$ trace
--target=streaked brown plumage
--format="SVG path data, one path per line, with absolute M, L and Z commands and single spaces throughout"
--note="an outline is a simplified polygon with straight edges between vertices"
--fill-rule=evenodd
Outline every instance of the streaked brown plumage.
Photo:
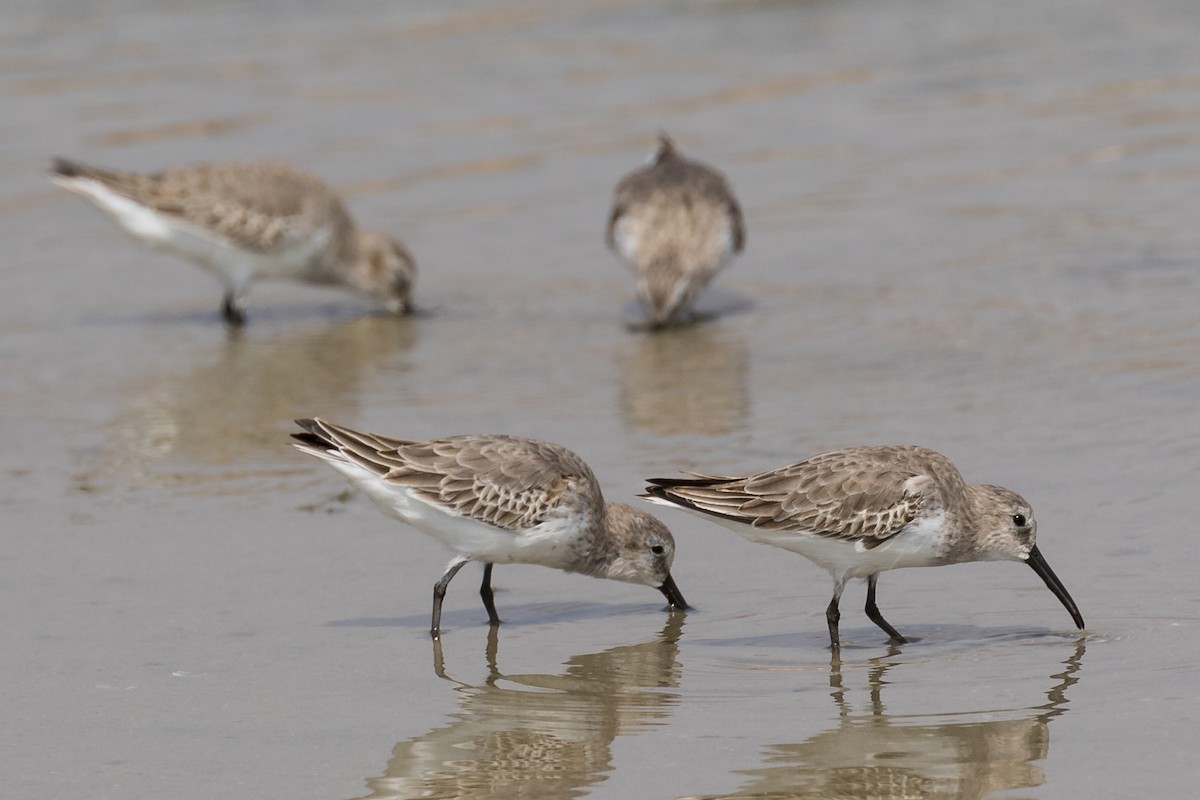
M 357 229 L 339 197 L 317 177 L 285 164 L 273 162 L 215 162 L 144 174 L 103 169 L 56 158 L 51 171 L 52 181 L 87 198 L 134 237 L 197 263 L 218 276 L 226 288 L 222 312 L 230 324 L 244 323 L 244 296 L 255 279 L 284 279 L 316 284 L 335 285 L 359 291 L 399 314 L 409 310 L 416 263 L 403 245 L 382 233 Z
M 826 453 L 786 466 L 745 477 L 696 476 L 684 479 L 650 479 L 646 496 L 653 502 L 680 507 L 718 521 L 749 539 L 797 552 L 828 570 L 834 578 L 834 596 L 826 612 L 832 648 L 838 649 L 839 600 L 848 578 L 868 578 L 867 616 L 896 641 L 905 641 L 881 615 L 874 601 L 878 573 L 889 569 L 993 560 L 1014 560 L 1028 563 L 1062 602 L 1079 628 L 1085 626 L 1076 605 L 1036 547 L 1036 524 L 1031 507 L 1022 497 L 1002 487 L 984 484 L 966 484 L 956 467 L 942 454 L 919 446 L 864 446 Z
M 625 176 L 617 185 L 606 232 L 606 243 L 630 264 L 638 278 L 638 296 L 654 328 L 683 321 L 692 310 L 695 300 L 715 274 L 745 245 L 745 230 L 741 209 L 725 177 L 710 166 L 681 156 L 670 138 L 663 134 L 653 162 Z
M 305 433 L 294 434 L 298 448 L 329 463 L 371 498 L 381 511 L 439 539 L 457 553 L 435 587 L 431 634 L 438 638 L 442 600 L 450 580 L 466 562 L 476 560 L 486 564 L 481 593 L 492 624 L 500 623 L 493 602 L 490 580 L 493 563 L 526 563 L 659 588 L 674 608 L 688 608 L 669 572 L 676 546 L 670 532 L 657 518 L 624 504 L 606 503 L 594 474 L 578 456 L 557 444 L 504 435 L 461 435 L 426 441 L 405 440 L 359 432 L 319 419 L 296 420 Z

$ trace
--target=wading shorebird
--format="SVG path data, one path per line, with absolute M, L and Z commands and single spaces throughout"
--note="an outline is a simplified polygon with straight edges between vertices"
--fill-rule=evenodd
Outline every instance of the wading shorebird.
M 625 176 L 617 185 L 606 234 L 606 244 L 628 262 L 637 276 L 637 295 L 649 318 L 650 328 L 660 328 L 687 320 L 696 299 L 717 272 L 745 247 L 745 231 L 741 209 L 725 177 L 712 167 L 680 156 L 671 138 L 662 133 L 659 148 L 651 163 Z
M 672 610 L 689 608 L 670 573 L 676 547 L 669 529 L 654 516 L 624 504 L 606 503 L 593 472 L 576 454 L 556 444 L 505 435 L 463 435 L 425 441 L 397 439 L 355 431 L 317 418 L 295 421 L 306 432 L 294 434 L 298 448 L 329 463 L 374 502 L 380 511 L 442 541 L 456 553 L 434 587 L 431 636 L 439 638 L 441 610 L 447 585 L 469 560 L 485 564 L 480 594 L 492 625 L 501 623 L 494 604 L 491 579 L 493 564 L 531 564 L 657 588 L 666 598 Z
M 88 199 L 130 234 L 154 247 L 195 262 L 218 277 L 225 288 L 221 313 L 230 326 L 245 324 L 245 294 L 256 279 L 277 279 L 341 287 L 365 294 L 398 315 L 409 310 L 416 267 L 413 258 L 401 243 L 380 232 L 357 229 L 340 198 L 318 178 L 288 165 L 271 162 L 229 162 L 195 165 L 144 174 L 95 168 L 61 158 L 54 161 L 50 174 L 53 182 Z
M 830 572 L 835 586 L 826 614 L 832 650 L 839 650 L 839 602 L 847 579 L 868 578 L 865 614 L 897 643 L 907 641 L 882 616 L 875 602 L 878 573 L 902 567 L 936 566 L 977 561 L 1015 561 L 1028 563 L 1066 608 L 1080 630 L 1085 622 L 1070 595 L 1036 546 L 1036 524 L 1030 504 L 1010 490 L 994 485 L 966 484 L 956 467 L 944 455 L 919 446 L 865 446 L 825 453 L 800 462 L 746 477 L 720 477 L 697 474 L 688 479 L 649 478 L 645 498 L 654 503 L 679 507 L 718 522 L 750 540 L 797 552 Z

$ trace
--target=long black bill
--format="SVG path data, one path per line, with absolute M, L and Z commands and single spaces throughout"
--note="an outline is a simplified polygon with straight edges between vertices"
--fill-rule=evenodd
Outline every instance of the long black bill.
M 668 601 L 672 609 L 685 610 L 689 610 L 689 606 L 676 585 L 672 577 L 668 574 L 664 582 L 659 588 Z
M 1078 628 L 1082 630 L 1085 626 L 1083 618 L 1076 605 L 1066 589 L 1050 567 L 1035 544 L 1030 551 L 1027 562 L 1032 569 L 1040 576 L 1047 586 L 1067 609 Z

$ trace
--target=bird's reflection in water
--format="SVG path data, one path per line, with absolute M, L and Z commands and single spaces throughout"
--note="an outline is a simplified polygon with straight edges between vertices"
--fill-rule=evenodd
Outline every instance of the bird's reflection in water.
M 458 685 L 460 705 L 449 724 L 395 745 L 384 775 L 367 781 L 372 793 L 361 800 L 385 798 L 535 798 L 550 800 L 583 796 L 587 788 L 604 780 L 612 769 L 612 744 L 616 737 L 663 724 L 679 701 L 676 693 L 667 690 L 678 686 L 681 670 L 677 660 L 679 638 L 685 615 L 672 614 L 658 636 L 647 642 L 572 657 L 561 674 L 504 674 L 497 667 L 497 628 L 490 629 L 487 651 L 488 678 L 480 685 L 465 684 L 447 675 L 439 641 L 434 643 L 434 672 Z
M 665 436 L 696 433 L 714 435 L 727 433 L 744 425 L 749 412 L 748 355 L 744 340 L 734 332 L 710 326 L 690 326 L 641 335 L 623 344 L 616 357 L 620 381 L 619 402 L 622 421 L 631 429 Z
M 886 657 L 873 659 L 869 673 L 870 713 L 855 713 L 848 702 L 839 662 L 834 660 L 830 675 L 831 695 L 839 711 L 839 726 L 799 743 L 767 746 L 762 759 L 768 766 L 739 772 L 752 778 L 735 793 L 705 798 L 758 798 L 783 799 L 856 798 L 875 800 L 941 798 L 983 798 L 1005 790 L 1025 789 L 1041 785 L 1045 779 L 1037 763 L 1046 758 L 1049 747 L 1048 721 L 1066 711 L 1068 689 L 1077 682 L 1085 646 L 1080 639 L 1060 671 L 1051 676 L 1046 703 L 1018 711 L 981 711 L 970 716 L 1007 717 L 982 721 L 910 725 L 909 718 L 888 715 L 884 706 L 885 676 L 900 648 L 896 644 Z
M 118 483 L 124 486 L 155 485 L 184 482 L 195 488 L 218 484 L 230 492 L 230 481 L 275 470 L 291 419 L 318 411 L 342 417 L 351 416 L 363 382 L 397 355 L 413 348 L 419 330 L 414 320 L 377 316 L 366 316 L 299 329 L 290 329 L 262 337 L 238 334 L 218 343 L 206 343 L 184 370 L 150 371 L 124 391 L 124 406 L 111 425 L 107 445 L 83 478 L 97 487 Z

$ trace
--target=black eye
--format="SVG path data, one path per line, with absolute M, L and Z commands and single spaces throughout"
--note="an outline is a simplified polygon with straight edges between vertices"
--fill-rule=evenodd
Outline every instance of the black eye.
M 657 554 L 664 554 L 664 547 L 660 545 L 655 545 L 651 547 L 652 553 Z
M 1016 514 L 1012 516 L 1012 522 L 1018 527 L 1025 527 L 1027 523 L 1027 520 L 1025 516 L 1021 514 Z

